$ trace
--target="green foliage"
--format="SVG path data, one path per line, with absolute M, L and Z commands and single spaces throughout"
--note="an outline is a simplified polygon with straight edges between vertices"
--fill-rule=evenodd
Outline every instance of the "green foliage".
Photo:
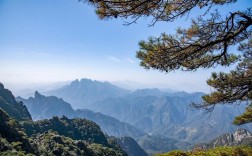
M 246 111 L 241 115 L 236 117 L 233 123 L 237 125 L 242 125 L 243 124 L 252 122 L 252 104 L 250 104 L 246 109 Z
M 192 151 L 188 151 L 186 152 L 177 150 L 173 151 L 163 154 L 157 154 L 157 156 L 250 156 L 252 153 L 252 147 L 245 146 L 241 146 L 231 147 L 225 146 L 227 147 L 218 147 L 211 149 L 208 150 L 196 149 Z
M 51 131 L 46 132 L 41 134 L 37 134 L 32 137 L 33 143 L 36 146 L 37 150 L 37 155 L 77 155 L 98 156 L 106 156 L 104 155 L 113 156 L 124 156 L 126 155 L 123 151 L 105 146 L 101 144 L 88 143 L 84 140 L 74 140 L 71 138 L 60 135 L 56 132 L 52 131 Z
M 26 153 L 33 153 L 34 151 L 26 135 L 22 130 L 20 124 L 16 120 L 9 117 L 8 114 L 1 109 L 0 110 L 0 152 L 9 151 L 7 150 L 13 151 L 13 150 L 18 152 L 20 154 L 19 152 Z
M 49 130 L 57 131 L 56 132 L 60 134 L 58 135 L 63 135 L 71 138 L 75 140 L 84 140 L 87 142 L 92 143 L 96 143 L 106 145 L 108 145 L 107 139 L 97 124 L 91 121 L 84 119 L 74 118 L 76 119 L 69 119 L 65 117 L 60 118 L 56 117 L 52 117 L 54 118 L 47 120 L 47 119 L 34 122 L 31 122 L 27 121 L 22 123 L 23 127 L 24 128 L 26 133 L 30 136 L 34 134 L 41 133 L 43 133 Z
M 12 150 L 14 151 L 7 151 L 1 152 L 0 150 L 0 155 L 3 156 L 36 156 L 32 154 L 27 154 L 23 151 L 18 151 Z
M 56 132 L 55 132 L 52 131 L 41 134 L 37 134 L 36 136 L 32 137 L 33 141 L 37 148 L 37 154 L 40 155 L 92 155 L 91 151 L 88 150 L 86 146 L 88 146 L 82 141 L 75 141 L 70 138 L 58 135 Z
M 180 17 L 188 14 L 192 8 L 197 7 L 202 8 L 206 8 L 208 9 L 215 5 L 221 5 L 235 2 L 235 0 L 199 0 L 195 1 L 181 0 L 136 0 L 132 1 L 118 0 L 79 0 L 89 3 L 97 8 L 96 12 L 101 19 L 118 18 L 118 17 L 125 18 L 129 17 L 134 20 L 128 24 L 134 22 L 141 17 L 145 17 L 149 16 L 153 17 L 152 25 L 159 21 L 172 21 Z
M 207 81 L 208 85 L 209 85 L 216 89 L 215 91 L 210 94 L 203 96 L 203 98 L 205 102 L 204 103 L 199 105 L 194 105 L 197 107 L 201 108 L 205 108 L 209 110 L 212 110 L 216 104 L 235 103 L 235 102 L 239 104 L 243 101 L 247 102 L 247 103 L 251 102 L 252 98 L 252 50 L 251 52 L 252 46 L 252 39 L 245 43 L 241 44 L 239 48 L 243 53 L 243 59 L 237 66 L 235 70 L 230 71 L 230 73 L 222 73 L 224 72 L 217 73 L 213 73 L 211 78 Z M 247 123 L 252 122 L 252 104 L 250 104 L 247 108 L 245 112 L 241 115 L 235 118 L 234 124 L 239 125 Z
M 125 153 L 120 151 L 116 151 L 111 148 L 105 147 L 100 144 L 91 144 L 87 147 L 92 150 L 95 156 L 123 156 L 127 154 Z
M 140 64 L 144 67 L 148 69 L 152 68 L 157 69 L 161 71 L 168 72 L 179 69 L 188 71 L 195 70 L 199 68 L 209 68 L 213 66 L 219 65 L 224 66 L 228 66 L 237 61 L 240 57 L 237 53 L 233 53 L 228 51 L 228 47 L 234 45 L 238 44 L 243 41 L 245 41 L 251 37 L 251 28 L 252 20 L 251 9 L 242 13 L 238 12 L 233 13 L 228 17 L 224 21 L 220 14 L 216 13 L 215 14 L 211 14 L 211 18 L 206 20 L 201 17 L 196 20 L 192 20 L 192 24 L 190 28 L 186 29 L 178 28 L 176 35 L 168 35 L 164 33 L 159 37 L 155 38 L 151 36 L 148 41 L 142 41 L 139 43 L 140 49 L 137 53 L 137 57 L 141 60 Z M 244 25 L 240 25 L 240 21 L 244 21 Z

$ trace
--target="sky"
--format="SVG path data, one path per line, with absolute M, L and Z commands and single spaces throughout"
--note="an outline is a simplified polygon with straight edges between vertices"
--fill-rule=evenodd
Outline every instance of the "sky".
M 177 90 L 210 92 L 212 89 L 207 86 L 206 81 L 210 76 L 212 71 L 227 71 L 231 68 L 220 67 L 212 69 L 203 70 L 201 69 L 195 72 L 187 72 L 175 71 L 168 74 L 153 70 L 147 70 L 139 66 L 139 61 L 135 56 L 138 49 L 138 41 L 147 39 L 151 36 L 158 36 L 164 32 L 172 34 L 178 26 L 183 27 L 187 27 L 190 23 L 190 19 L 195 17 L 200 10 L 193 10 L 188 19 L 183 18 L 171 23 L 165 22 L 159 22 L 152 27 L 149 26 L 151 18 L 143 18 L 137 21 L 137 23 L 127 26 L 123 25 L 125 20 L 121 19 L 105 20 L 100 20 L 96 15 L 93 7 L 75 0 L 0 0 L 0 82 L 11 89 L 26 89 L 35 85 L 69 81 L 77 79 L 86 78 L 102 81 L 106 81 L 129 85 L 138 84 L 145 85 L 150 87 L 169 88 Z M 252 0 L 241 0 L 231 5 L 222 6 L 218 9 L 224 14 L 236 10 L 252 7 Z

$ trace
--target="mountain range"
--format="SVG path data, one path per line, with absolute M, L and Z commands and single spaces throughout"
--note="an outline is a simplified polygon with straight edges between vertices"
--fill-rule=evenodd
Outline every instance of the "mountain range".
M 26 99 L 19 97 L 16 99 L 23 102 L 31 113 L 34 120 L 47 119 L 53 116 L 60 116 L 64 115 L 70 118 L 76 117 L 88 119 L 97 123 L 105 133 L 111 136 L 122 137 L 131 137 L 135 139 L 142 149 L 143 149 L 149 154 L 161 153 L 176 149 L 188 149 L 195 144 L 203 142 L 208 142 L 217 137 L 223 134 L 233 132 L 238 129 L 244 128 L 252 131 L 252 126 L 246 125 L 237 127 L 232 124 L 234 117 L 242 113 L 246 106 L 244 105 L 234 108 L 234 106 L 228 105 L 216 106 L 212 113 L 207 113 L 203 110 L 195 110 L 189 107 L 192 102 L 201 103 L 201 97 L 205 94 L 198 92 L 194 93 L 180 92 L 176 92 L 168 90 L 150 89 L 141 89 L 133 91 L 126 90 L 106 82 L 101 82 L 85 79 L 80 80 L 76 80 L 65 86 L 59 89 L 44 93 L 51 96 L 45 96 L 36 91 L 33 97 Z M 73 109 L 71 105 L 75 107 Z
M 142 130 L 138 129 L 131 125 L 120 121 L 114 118 L 104 114 L 100 113 L 96 113 L 90 110 L 86 109 L 80 109 L 76 110 L 72 109 L 71 105 L 60 98 L 53 96 L 45 96 L 36 91 L 33 97 L 26 99 L 19 97 L 15 98 L 19 101 L 23 101 L 32 115 L 32 118 L 38 120 L 45 119 L 49 119 L 55 116 L 65 116 L 71 118 L 76 117 L 80 118 L 84 118 L 95 122 L 101 127 L 102 131 L 110 136 L 114 136 L 118 137 L 118 143 L 124 145 L 123 147 L 130 151 L 135 151 L 138 156 L 140 151 L 143 155 L 141 148 L 143 148 L 149 154 L 153 154 L 159 152 L 164 152 L 180 148 L 184 148 L 190 144 L 179 141 L 175 139 L 168 138 L 164 136 L 153 136 L 149 135 Z M 139 148 L 132 148 L 135 143 Z M 165 141 L 160 142 L 161 137 Z M 130 143 L 130 146 L 126 144 L 126 143 Z M 152 146 L 148 146 L 148 144 L 152 144 Z M 138 141 L 136 143 L 134 140 L 134 139 Z M 131 155 L 129 151 L 126 152 Z M 162 146 L 162 148 L 159 147 Z M 135 152 L 130 152 L 131 153 Z
M 238 106 L 225 105 L 217 106 L 215 108 L 211 113 L 207 113 L 203 110 L 199 110 L 191 109 L 190 106 L 191 102 L 198 103 L 202 102 L 201 97 L 205 94 L 198 92 L 194 93 L 167 91 L 156 89 L 142 89 L 131 91 L 126 90 L 106 82 L 99 82 L 86 79 L 72 81 L 72 83 L 62 88 L 45 93 L 47 95 L 55 95 L 67 101 L 77 109 L 87 108 L 93 111 L 102 113 L 102 114 L 110 116 L 122 122 L 127 123 L 152 135 L 162 135 L 168 138 L 173 138 L 173 139 L 191 143 L 198 143 L 204 141 L 208 141 L 222 134 L 232 132 L 240 128 L 244 128 L 252 131 L 252 127 L 248 125 L 238 127 L 233 125 L 232 122 L 235 116 L 240 115 L 245 109 L 246 105 L 242 104 Z M 105 91 L 107 94 L 103 95 Z
M 137 97 L 134 92 L 124 97 L 118 98 L 110 98 L 100 102 L 94 103 L 93 110 L 113 117 L 119 120 L 130 124 L 145 131 L 146 133 L 155 135 L 156 134 L 161 135 L 178 140 L 193 143 L 208 141 L 224 133 L 232 132 L 240 128 L 243 128 L 251 130 L 252 128 L 249 124 L 241 126 L 234 126 L 232 122 L 235 116 L 240 115 L 245 109 L 246 105 L 233 106 L 229 105 L 216 106 L 213 112 L 207 113 L 203 110 L 195 110 L 190 108 L 190 104 L 193 102 L 200 103 L 203 93 L 172 93 L 162 94 L 161 96 L 151 95 L 150 94 L 146 96 L 146 90 L 143 90 L 143 97 L 140 93 L 141 91 L 137 90 Z

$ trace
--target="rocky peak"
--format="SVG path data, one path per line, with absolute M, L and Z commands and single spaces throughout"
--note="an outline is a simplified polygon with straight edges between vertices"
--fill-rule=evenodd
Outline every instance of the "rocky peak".
M 252 142 L 252 136 L 251 132 L 248 131 L 244 129 L 240 129 L 236 131 L 235 132 L 223 135 L 212 141 L 213 142 L 208 145 L 215 147 L 218 146 L 232 146 L 236 145 L 247 144 L 248 142 Z
M 233 136 L 233 138 L 235 142 L 239 142 L 247 138 L 252 137 L 252 134 L 248 131 L 244 129 L 240 129 L 236 131 L 232 134 Z
M 37 91 L 35 91 L 34 95 L 35 99 L 41 99 L 42 98 L 46 96 L 44 96 Z
M 72 81 L 70 85 L 73 86 L 74 86 L 79 84 L 79 80 L 77 78 L 76 80 Z

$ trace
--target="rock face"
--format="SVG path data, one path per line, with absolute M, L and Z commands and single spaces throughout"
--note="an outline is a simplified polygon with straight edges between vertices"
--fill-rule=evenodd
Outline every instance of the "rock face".
M 245 144 L 248 145 L 252 145 L 252 133 L 244 129 L 240 129 L 236 131 L 235 132 L 223 135 L 214 140 L 213 139 L 210 143 L 210 146 L 216 147 L 217 146 L 232 146 Z
M 237 143 L 244 141 L 242 140 L 251 139 L 252 141 L 252 133 L 244 129 L 239 129 L 241 130 L 237 130 L 237 131 L 233 133 L 233 141 Z
M 196 145 L 202 148 L 211 148 L 219 146 L 230 146 L 245 145 L 252 146 L 252 133 L 245 129 L 240 129 L 236 131 L 235 132 L 222 135 L 217 138 L 213 140 L 208 143 Z
M 12 117 L 20 121 L 25 120 L 31 120 L 31 116 L 28 111 L 25 105 L 21 102 L 17 102 L 15 99 L 15 98 L 11 92 L 7 89 L 5 89 L 3 84 L 1 82 L 0 84 L 0 108 L 4 110 L 6 112 Z
M 100 101 L 108 98 L 115 97 L 121 97 L 129 93 L 129 91 L 118 87 L 107 82 L 91 81 L 93 80 L 87 79 L 81 79 L 80 81 L 78 80 L 73 81 L 70 85 L 67 85 L 59 89 L 51 91 L 45 93 L 45 95 L 53 95 L 62 98 L 67 102 L 71 104 L 74 109 L 83 109 L 92 108 L 92 103 Z

